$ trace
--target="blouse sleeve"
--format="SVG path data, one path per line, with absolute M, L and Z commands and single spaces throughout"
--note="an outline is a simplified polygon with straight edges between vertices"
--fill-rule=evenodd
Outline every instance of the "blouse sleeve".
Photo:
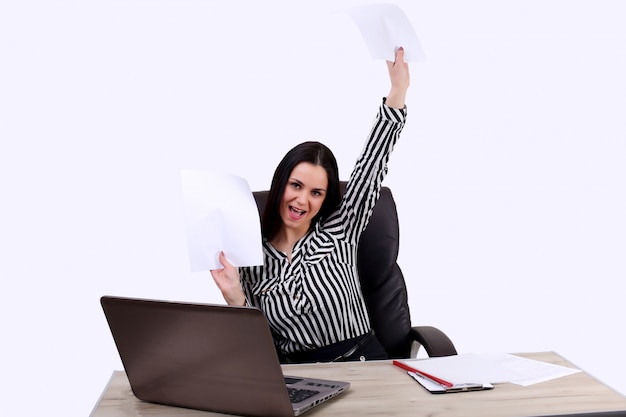
M 336 218 L 329 218 L 326 227 L 332 228 L 333 222 L 337 226 L 341 225 L 347 241 L 356 244 L 369 221 L 375 204 L 379 197 L 383 179 L 387 173 L 387 164 L 394 147 L 404 126 L 406 117 L 406 107 L 402 109 L 397 109 L 387 106 L 383 99 L 368 138 L 351 174 Z
M 255 307 L 260 308 L 260 303 L 257 296 L 253 293 L 252 288 L 257 279 L 262 276 L 262 266 L 255 266 L 253 267 L 239 267 L 240 280 L 246 301 L 246 306 L 251 306 Z

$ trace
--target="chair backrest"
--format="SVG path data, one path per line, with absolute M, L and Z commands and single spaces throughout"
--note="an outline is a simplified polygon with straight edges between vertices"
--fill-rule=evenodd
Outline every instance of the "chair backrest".
M 380 197 L 374 209 L 372 217 L 361 239 L 358 250 L 358 268 L 362 290 L 368 309 L 373 330 L 381 343 L 386 350 L 390 358 L 407 358 L 410 354 L 412 341 L 410 335 L 411 323 L 406 286 L 403 275 L 397 263 L 397 259 L 399 248 L 399 227 L 396 206 L 391 191 L 388 187 L 382 187 Z M 261 214 L 267 201 L 268 191 L 258 191 L 253 193 Z M 342 192 L 345 188 L 346 182 L 341 182 Z

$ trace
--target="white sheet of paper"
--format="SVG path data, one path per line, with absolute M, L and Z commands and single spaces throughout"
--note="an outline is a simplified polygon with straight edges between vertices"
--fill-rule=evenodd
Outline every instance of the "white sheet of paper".
M 263 260 L 261 230 L 259 214 L 254 198 L 246 180 L 229 174 L 203 170 L 181 170 L 181 176 L 185 219 L 191 270 L 195 272 L 222 268 L 218 258 L 220 251 L 224 251 L 227 261 L 236 266 L 245 266 L 262 265 Z
M 481 354 L 480 356 L 501 366 L 520 374 L 520 377 L 509 381 L 515 384 L 526 386 L 554 379 L 576 373 L 581 371 L 581 370 L 529 359 L 510 354 L 500 353 L 490 353 L 486 354 Z
M 414 368 L 454 383 L 502 383 L 509 382 L 519 385 L 526 386 L 554 379 L 582 371 L 576 369 L 562 366 L 503 353 L 486 353 L 476 354 L 468 353 L 450 356 L 422 359 L 401 360 Z
M 407 16 L 401 8 L 392 4 L 371 4 L 344 10 L 354 21 L 358 27 L 373 59 L 394 61 L 396 48 L 402 46 L 405 52 L 404 58 L 406 62 L 425 61 L 425 56 L 417 36 Z
M 414 368 L 455 384 L 470 383 L 500 383 L 507 382 L 522 377 L 519 373 L 505 368 L 476 354 L 469 353 L 450 356 L 423 359 L 407 360 L 401 361 Z

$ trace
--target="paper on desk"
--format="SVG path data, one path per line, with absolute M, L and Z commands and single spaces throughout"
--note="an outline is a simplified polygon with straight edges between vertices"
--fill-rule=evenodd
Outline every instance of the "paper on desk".
M 259 213 L 253 196 L 245 179 L 228 174 L 202 170 L 181 170 L 181 176 L 185 219 L 191 270 L 198 271 L 223 268 L 218 259 L 220 251 L 224 251 L 229 262 L 236 266 L 262 265 L 263 260 Z
M 472 383 L 501 383 L 510 381 L 522 377 L 516 372 L 508 369 L 487 359 L 483 358 L 478 355 L 469 353 L 449 356 L 424 359 L 417 359 L 401 360 L 406 364 L 420 371 L 424 372 L 455 384 Z
M 580 372 L 581 370 L 529 359 L 510 354 L 500 353 L 487 353 L 480 356 L 505 368 L 520 374 L 520 377 L 509 381 L 522 386 L 527 386 Z
M 425 60 L 423 51 L 417 36 L 408 18 L 401 8 L 392 4 L 372 4 L 348 9 L 342 11 L 350 16 L 358 27 L 373 59 L 380 59 L 394 61 L 396 48 L 402 46 L 405 52 L 404 58 L 405 62 L 413 62 Z
M 502 383 L 509 382 L 525 386 L 557 378 L 578 372 L 579 370 L 539 361 L 528 359 L 513 355 L 501 353 L 470 354 L 472 353 L 434 358 L 401 360 L 406 364 L 420 371 L 427 373 L 456 384 L 465 383 Z

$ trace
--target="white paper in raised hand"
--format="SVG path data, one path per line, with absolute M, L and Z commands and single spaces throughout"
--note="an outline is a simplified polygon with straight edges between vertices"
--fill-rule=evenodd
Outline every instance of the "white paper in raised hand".
M 392 4 L 372 4 L 344 10 L 354 21 L 358 27 L 373 59 L 394 61 L 397 47 L 403 47 L 405 53 L 404 58 L 405 62 L 425 61 L 425 57 L 417 36 L 407 16 L 401 8 Z
M 182 170 L 181 174 L 185 219 L 191 270 L 195 272 L 222 268 L 218 258 L 220 251 L 224 251 L 227 261 L 236 266 L 245 266 L 262 265 L 263 260 L 259 213 L 253 196 L 245 179 L 228 174 L 202 170 Z

